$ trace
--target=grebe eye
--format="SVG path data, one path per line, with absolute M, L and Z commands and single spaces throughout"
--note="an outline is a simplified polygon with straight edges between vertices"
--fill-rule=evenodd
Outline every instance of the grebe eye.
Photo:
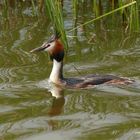
M 46 48 L 50 47 L 50 44 L 47 44 Z

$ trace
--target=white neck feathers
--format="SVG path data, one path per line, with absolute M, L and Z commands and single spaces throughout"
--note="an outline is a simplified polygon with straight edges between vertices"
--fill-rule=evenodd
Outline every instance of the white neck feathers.
M 63 68 L 63 61 L 61 61 L 59 62 L 54 59 L 53 60 L 53 66 L 49 79 L 50 81 L 56 84 L 59 84 L 60 82 L 63 78 L 62 70 Z

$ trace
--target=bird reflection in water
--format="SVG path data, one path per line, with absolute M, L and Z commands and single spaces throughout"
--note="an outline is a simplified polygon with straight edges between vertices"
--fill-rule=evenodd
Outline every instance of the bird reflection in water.
M 56 116 L 60 114 L 61 114 L 62 110 L 63 112 L 63 108 L 65 101 L 64 96 L 64 92 L 62 88 L 62 87 L 52 84 L 50 89 L 49 90 L 51 93 L 53 97 L 53 101 L 52 106 L 48 113 L 49 116 L 54 117 L 52 116 Z
M 54 85 L 55 84 L 52 84 L 50 89 L 48 90 L 51 92 L 53 99 L 52 105 L 49 111 L 48 110 L 48 115 L 51 117 L 57 116 L 61 114 L 63 111 L 63 107 L 65 103 L 64 93 L 64 89 L 63 91 L 62 87 Z M 49 125 L 51 130 L 55 130 L 55 127 L 56 129 L 58 125 L 58 121 L 53 119 L 50 119 L 48 122 Z

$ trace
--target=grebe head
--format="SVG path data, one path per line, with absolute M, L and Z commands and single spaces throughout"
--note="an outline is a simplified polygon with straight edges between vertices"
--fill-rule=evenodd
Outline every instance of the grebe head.
M 59 62 L 63 60 L 64 54 L 64 49 L 62 44 L 59 39 L 60 37 L 60 33 L 57 33 L 51 37 L 47 42 L 43 43 L 44 44 L 40 47 L 34 49 L 29 52 L 47 51 L 49 54 L 52 61 L 54 59 Z

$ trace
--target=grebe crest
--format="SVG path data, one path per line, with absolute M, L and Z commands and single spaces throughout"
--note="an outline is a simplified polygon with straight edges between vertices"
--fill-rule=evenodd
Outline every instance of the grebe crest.
M 59 39 L 61 34 L 57 33 L 51 37 L 47 42 L 43 43 L 44 44 L 40 47 L 36 48 L 32 50 L 31 51 L 31 52 L 46 51 L 49 53 L 50 57 L 50 58 L 53 62 L 53 66 L 49 79 L 49 81 L 57 85 L 64 86 L 72 88 L 83 88 L 92 87 L 95 85 L 104 84 L 102 83 L 115 84 L 127 84 L 132 83 L 132 80 L 115 76 L 113 75 L 90 75 L 85 77 L 79 78 L 64 78 L 63 75 L 63 63 L 64 53 L 64 49 L 63 45 Z

